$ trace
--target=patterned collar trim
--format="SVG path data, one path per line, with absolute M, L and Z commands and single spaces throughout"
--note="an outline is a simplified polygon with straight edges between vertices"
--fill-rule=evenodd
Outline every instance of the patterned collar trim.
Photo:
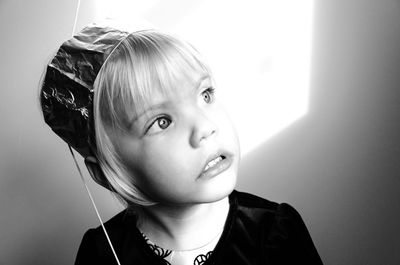
M 195 249 L 180 251 L 165 249 L 157 245 L 150 241 L 148 237 L 142 232 L 141 233 L 144 239 L 149 247 L 156 255 L 160 257 L 164 260 L 165 264 L 170 265 L 174 264 L 175 265 L 188 264 L 201 265 L 205 263 L 211 256 L 216 245 L 222 233 L 222 232 L 217 235 L 214 239 L 205 245 Z M 193 262 L 186 263 L 191 260 Z

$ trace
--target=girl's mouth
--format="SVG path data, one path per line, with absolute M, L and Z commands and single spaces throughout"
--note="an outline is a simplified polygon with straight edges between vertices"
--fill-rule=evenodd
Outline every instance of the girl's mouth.
M 216 164 L 224 159 L 226 159 L 224 158 L 226 157 L 221 155 L 214 159 L 209 162 L 204 169 L 204 171 L 206 171 L 210 168 L 216 165 Z
M 213 159 L 209 162 L 208 162 L 204 168 L 203 172 L 200 174 L 199 178 L 211 178 L 219 174 L 227 169 L 231 166 L 233 160 L 232 156 L 220 155 L 219 156 Z

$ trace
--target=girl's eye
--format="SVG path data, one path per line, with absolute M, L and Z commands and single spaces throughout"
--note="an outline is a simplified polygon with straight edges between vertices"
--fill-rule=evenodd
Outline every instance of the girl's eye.
M 160 116 L 162 117 L 159 117 L 155 120 L 154 121 L 150 126 L 147 131 L 147 133 L 152 134 L 159 132 L 168 128 L 171 123 L 171 121 L 168 117 L 164 116 Z
M 215 88 L 211 87 L 207 88 L 207 89 L 203 91 L 201 95 L 202 95 L 204 101 L 209 104 L 213 102 L 214 100 L 215 94 L 214 96 L 215 92 Z

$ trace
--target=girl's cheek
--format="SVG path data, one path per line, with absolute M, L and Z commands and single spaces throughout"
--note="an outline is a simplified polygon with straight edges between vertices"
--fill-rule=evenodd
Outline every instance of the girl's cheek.
M 226 111 L 222 109 L 219 113 L 218 115 L 218 119 L 220 124 L 223 124 L 224 130 L 231 130 L 233 129 L 233 125 L 231 120 L 230 117 Z

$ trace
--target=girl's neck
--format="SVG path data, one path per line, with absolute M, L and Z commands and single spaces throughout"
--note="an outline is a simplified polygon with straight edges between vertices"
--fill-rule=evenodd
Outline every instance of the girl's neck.
M 216 236 L 222 232 L 229 210 L 229 199 L 227 197 L 217 202 L 178 207 L 173 207 L 159 204 L 154 206 L 144 208 L 139 217 L 138 228 L 155 244 L 167 249 L 176 250 L 187 250 L 196 248 L 204 245 L 213 240 Z

